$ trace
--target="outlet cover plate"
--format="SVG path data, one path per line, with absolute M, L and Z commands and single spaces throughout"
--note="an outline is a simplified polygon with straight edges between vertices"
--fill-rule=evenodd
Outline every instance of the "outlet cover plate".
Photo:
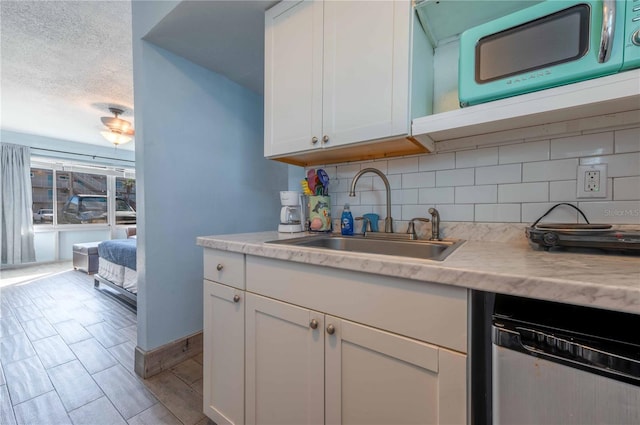
M 577 198 L 607 198 L 607 164 L 594 164 L 592 165 L 579 165 L 577 168 Z M 599 176 L 596 181 L 588 177 L 589 174 Z

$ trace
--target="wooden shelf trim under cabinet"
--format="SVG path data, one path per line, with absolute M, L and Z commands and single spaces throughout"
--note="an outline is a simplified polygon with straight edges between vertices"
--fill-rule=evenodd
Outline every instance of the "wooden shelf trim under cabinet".
M 357 161 L 378 159 L 426 153 L 434 151 L 433 143 L 423 143 L 407 135 L 406 137 L 383 140 L 372 141 L 332 148 L 325 148 L 277 157 L 269 157 L 271 159 L 290 164 L 304 167 L 308 166 Z

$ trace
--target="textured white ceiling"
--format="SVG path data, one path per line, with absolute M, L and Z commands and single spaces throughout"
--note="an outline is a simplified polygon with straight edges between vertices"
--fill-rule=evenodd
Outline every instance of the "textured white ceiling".
M 131 1 L 17 1 L 1 0 L 0 5 L 0 125 L 2 129 L 106 146 L 113 146 L 99 134 L 103 127 L 100 121 L 100 116 L 111 116 L 108 105 L 120 105 L 126 109 L 123 118 L 133 122 L 133 81 L 131 35 Z M 134 141 L 118 149 L 134 149 Z
M 99 117 L 111 115 L 108 106 L 119 106 L 126 111 L 121 117 L 133 122 L 133 92 L 131 0 L 89 1 L 85 0 L 59 1 L 0 0 L 0 128 L 7 130 L 111 147 L 99 133 L 103 128 Z M 146 40 L 182 56 L 195 63 L 219 73 L 258 93 L 262 93 L 264 62 L 264 11 L 275 4 L 277 0 L 215 0 L 211 1 L 183 1 L 145 36 Z M 135 140 L 118 148 L 134 150 Z

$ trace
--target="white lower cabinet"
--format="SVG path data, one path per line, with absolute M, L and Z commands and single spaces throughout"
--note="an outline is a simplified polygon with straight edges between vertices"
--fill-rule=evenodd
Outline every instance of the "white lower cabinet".
M 231 424 L 240 425 L 245 423 L 244 406 L 244 392 L 245 310 L 244 291 L 210 281 L 204 280 L 203 329 L 203 412 L 218 425 Z
M 432 345 L 338 318 L 327 316 L 325 320 L 325 419 L 328 424 L 464 424 L 467 420 L 464 406 L 466 382 L 466 355 L 447 351 Z M 444 364 L 455 364 L 456 369 L 454 373 Z
M 466 344 L 466 289 L 411 281 L 247 256 L 246 261 L 246 292 L 205 280 L 204 367 L 204 410 L 215 423 L 279 424 L 463 424 L 467 422 L 466 369 Z M 417 300 L 424 308 L 403 311 L 402 307 L 412 306 L 410 300 Z M 450 329 L 451 337 L 445 336 L 432 322 Z M 319 287 L 327 294 L 326 299 L 311 289 Z M 450 345 L 452 349 L 435 344 L 434 340 Z M 388 303 L 403 305 L 389 309 Z M 424 327 L 412 327 L 415 321 Z M 455 329 L 465 322 L 465 329 Z
M 245 403 L 247 424 L 324 424 L 324 344 L 321 315 L 307 309 L 248 293 L 246 301 L 246 394 Z M 318 324 L 314 330 L 309 326 L 314 317 Z

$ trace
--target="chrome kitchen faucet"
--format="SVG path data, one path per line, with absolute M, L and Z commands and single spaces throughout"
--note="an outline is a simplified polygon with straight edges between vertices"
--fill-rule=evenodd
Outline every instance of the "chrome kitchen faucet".
M 386 207 L 385 230 L 386 233 L 393 233 L 393 229 L 391 213 L 391 206 L 390 185 L 388 180 L 384 174 L 377 169 L 373 168 L 365 168 L 358 172 L 354 177 L 352 181 L 349 196 L 354 197 L 355 195 L 355 189 L 357 182 L 362 175 L 366 173 L 374 173 L 378 175 L 382 179 L 386 189 Z

